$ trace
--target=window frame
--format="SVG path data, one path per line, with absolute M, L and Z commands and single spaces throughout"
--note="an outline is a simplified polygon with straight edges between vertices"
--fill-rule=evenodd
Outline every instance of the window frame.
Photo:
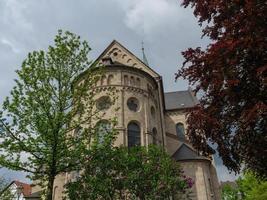
M 177 122 L 175 126 L 176 136 L 179 138 L 177 139 L 183 140 L 187 139 L 185 137 L 185 128 L 183 123 L 179 122 L 178 123 Z
M 129 110 L 133 112 L 138 112 L 140 109 L 140 103 L 138 99 L 134 97 L 130 97 L 130 99 L 129 97 L 126 103 Z M 134 105 L 132 104 L 131 106 L 130 103 L 135 103 L 136 107 L 136 108 L 131 107 Z
M 128 148 L 130 148 L 136 146 L 141 146 L 141 127 L 139 123 L 134 121 L 132 121 L 128 123 L 127 128 L 127 144 Z M 131 127 L 132 125 L 132 129 Z M 136 131 L 135 129 L 136 127 Z

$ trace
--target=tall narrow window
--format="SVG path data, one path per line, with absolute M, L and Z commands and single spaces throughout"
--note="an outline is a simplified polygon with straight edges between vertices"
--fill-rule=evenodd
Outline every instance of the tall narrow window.
M 126 75 L 124 75 L 124 83 L 125 85 L 129 85 L 129 83 L 128 76 Z
M 114 78 L 112 74 L 108 76 L 107 83 L 108 85 L 113 84 L 113 78 Z
M 106 76 L 104 74 L 101 78 L 101 85 L 105 85 L 106 83 Z
M 140 83 L 140 79 L 138 77 L 136 80 L 136 86 L 139 86 L 139 88 L 141 84 Z
M 130 85 L 133 86 L 135 85 L 135 81 L 133 76 L 131 76 L 130 79 Z
M 128 133 L 127 133 L 128 135 L 128 147 L 139 146 L 141 145 L 140 128 L 138 124 L 134 122 L 130 122 L 128 126 L 128 131 L 127 129 Z
M 155 128 L 153 128 L 152 132 L 152 136 L 153 144 L 156 145 L 157 143 L 157 129 Z
M 179 139 L 184 140 L 185 138 L 185 134 L 184 125 L 181 123 L 177 123 L 176 126 L 176 133 Z
M 102 144 L 104 142 L 105 136 L 106 135 L 111 132 L 111 124 L 106 120 L 103 120 L 99 121 L 96 125 L 96 133 L 97 131 L 96 135 L 98 139 L 99 144 Z
M 82 127 L 78 126 L 76 129 L 75 127 L 74 134 L 75 139 L 80 140 L 82 137 Z

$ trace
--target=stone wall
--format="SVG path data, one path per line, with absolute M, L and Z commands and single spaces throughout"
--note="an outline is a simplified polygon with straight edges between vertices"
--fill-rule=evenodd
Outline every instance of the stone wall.
M 96 88 L 97 92 L 96 99 L 100 98 L 107 95 L 109 93 L 108 88 L 115 90 L 116 100 L 115 104 L 110 108 L 102 112 L 103 116 L 103 119 L 108 119 L 116 117 L 118 122 L 117 129 L 119 130 L 119 134 L 116 142 L 114 143 L 117 145 L 127 145 L 127 127 L 130 122 L 135 122 L 140 126 L 141 132 L 141 145 L 146 146 L 153 143 L 152 130 L 157 133 L 156 140 L 158 144 L 162 144 L 162 130 L 160 118 L 160 111 L 161 107 L 159 98 L 159 93 L 158 89 L 157 84 L 152 78 L 149 78 L 141 71 L 126 69 L 121 67 L 117 68 L 107 68 L 105 72 L 104 78 L 99 81 Z M 137 100 L 139 105 L 137 111 L 133 111 L 128 108 L 127 101 L 132 98 Z M 108 77 L 112 76 L 111 82 Z
M 116 100 L 114 105 L 100 112 L 102 120 L 108 119 L 116 117 L 118 124 L 117 123 L 118 136 L 115 145 L 128 145 L 127 128 L 129 123 L 134 122 L 139 125 L 141 132 L 141 145 L 144 146 L 154 143 L 161 145 L 165 142 L 164 146 L 169 154 L 172 155 L 179 147 L 182 143 L 176 135 L 176 123 L 183 123 L 186 131 L 187 128 L 185 114 L 185 112 L 181 110 L 175 111 L 168 111 L 163 114 L 162 96 L 160 84 L 146 72 L 125 66 L 111 66 L 105 68 L 105 72 L 94 88 L 93 88 L 96 92 L 95 100 L 98 100 L 102 97 L 111 95 L 109 91 L 111 88 L 114 92 Z M 218 183 L 216 173 L 212 167 L 211 162 L 207 161 L 187 161 L 183 162 L 180 162 L 185 171 L 186 175 L 194 179 L 195 183 L 193 190 L 192 197 L 199 200 L 206 199 L 220 199 L 216 195 L 216 184 Z M 63 186 L 69 179 L 73 178 L 73 173 L 57 176 L 55 183 L 55 200 L 62 199 L 62 194 L 64 190 Z M 139 105 L 136 111 L 133 111 L 128 108 L 127 101 L 132 98 L 137 100 Z

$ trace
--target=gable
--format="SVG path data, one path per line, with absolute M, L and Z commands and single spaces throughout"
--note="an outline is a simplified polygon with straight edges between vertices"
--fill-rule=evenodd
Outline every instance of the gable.
M 200 155 L 194 150 L 187 145 L 183 143 L 178 149 L 172 156 L 176 161 L 183 160 L 209 160 L 205 157 Z
M 141 60 L 132 53 L 118 42 L 115 39 L 103 52 L 96 60 L 95 62 L 98 62 L 99 64 L 103 64 L 102 59 L 109 58 L 111 58 L 113 63 L 118 63 L 140 69 L 146 72 L 152 76 L 153 77 L 159 77 L 160 75 L 158 74 L 152 69 L 148 66 Z

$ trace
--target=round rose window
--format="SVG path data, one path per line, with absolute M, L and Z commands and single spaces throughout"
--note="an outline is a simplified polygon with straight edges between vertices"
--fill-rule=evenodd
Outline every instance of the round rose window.
M 102 96 L 104 97 L 101 97 L 97 100 L 96 105 L 97 109 L 101 110 L 105 110 L 109 108 L 110 108 L 111 104 L 111 100 L 110 97 L 106 96 Z
M 132 97 L 128 99 L 127 104 L 128 108 L 132 111 L 137 112 L 139 109 L 139 103 L 138 99 L 137 99 L 133 97 Z

